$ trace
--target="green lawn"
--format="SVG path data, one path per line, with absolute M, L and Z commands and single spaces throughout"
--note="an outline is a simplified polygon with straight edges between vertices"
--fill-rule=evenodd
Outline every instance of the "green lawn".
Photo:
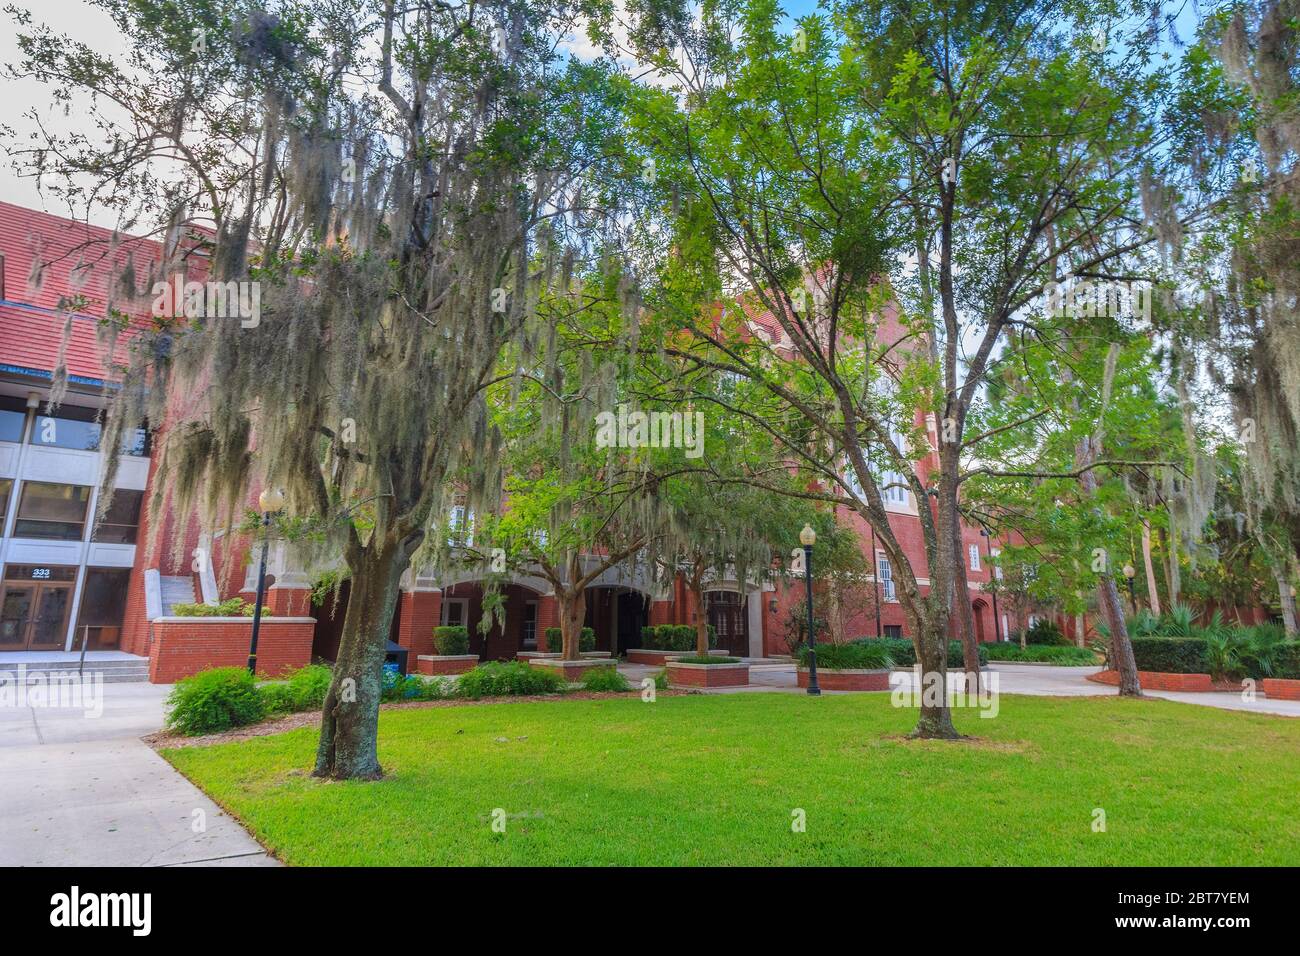
M 957 711 L 958 728 L 980 739 L 958 743 L 907 741 L 915 712 L 891 708 L 888 694 L 808 697 L 784 694 L 740 694 L 523 703 L 391 711 L 382 715 L 380 757 L 389 776 L 378 783 L 325 783 L 308 777 L 317 731 L 304 730 L 227 745 L 169 750 L 165 758 L 240 818 L 275 853 L 290 864 L 938 864 L 1300 864 L 1300 720 L 1236 713 L 1157 700 L 1038 698 L 1004 695 L 997 719 L 978 719 L 976 711 Z M 806 810 L 806 833 L 791 832 L 793 809 Z M 1107 832 L 1093 832 L 1093 808 L 1105 809 Z M 493 809 L 507 813 L 506 833 L 492 832 Z

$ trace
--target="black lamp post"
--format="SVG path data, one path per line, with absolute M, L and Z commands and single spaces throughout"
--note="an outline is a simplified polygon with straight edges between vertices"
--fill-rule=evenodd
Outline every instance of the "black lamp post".
M 812 551 L 817 536 L 809 523 L 805 525 L 800 534 L 800 540 L 803 546 L 805 561 L 806 597 L 808 609 L 808 661 L 809 677 L 807 691 L 808 695 L 815 696 L 821 695 L 817 675 L 812 581 L 811 574 Z
M 269 542 L 269 530 L 272 514 L 281 510 L 284 503 L 284 494 L 277 489 L 266 489 L 259 496 L 259 506 L 263 513 L 262 519 L 263 539 L 259 565 L 255 607 L 254 607 L 248 666 L 249 674 L 255 674 L 260 622 L 265 590 L 266 565 Z
M 991 590 L 995 629 L 995 636 L 998 643 L 1002 641 L 997 595 L 997 569 L 992 562 L 991 535 L 987 528 L 981 528 L 980 533 L 986 540 L 986 546 L 990 568 L 990 580 L 993 585 Z
M 1127 564 L 1123 567 L 1122 572 L 1127 582 L 1127 586 L 1130 596 L 1130 601 L 1133 615 L 1136 615 L 1137 609 L 1134 580 L 1136 574 L 1136 570 L 1131 564 Z
M 880 565 L 876 541 L 876 534 L 872 525 L 871 527 L 872 552 L 873 566 L 873 581 L 875 596 L 875 612 L 876 638 L 881 639 L 882 633 L 880 575 Z

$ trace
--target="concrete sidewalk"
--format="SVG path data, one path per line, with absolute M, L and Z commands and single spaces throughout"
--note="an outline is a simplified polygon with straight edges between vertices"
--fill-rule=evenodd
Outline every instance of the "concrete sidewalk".
M 106 683 L 102 685 L 102 713 L 82 707 L 0 706 L 0 817 L 5 823 L 0 845 L 0 865 L 141 866 L 192 865 L 279 865 L 234 821 L 138 738 L 162 728 L 163 702 L 171 687 L 141 683 Z

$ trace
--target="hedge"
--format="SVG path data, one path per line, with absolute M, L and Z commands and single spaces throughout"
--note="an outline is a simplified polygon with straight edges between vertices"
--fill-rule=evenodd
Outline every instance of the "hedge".
M 440 626 L 434 628 L 434 643 L 438 654 L 443 656 L 464 655 L 469 654 L 469 632 L 467 627 L 462 625 L 454 626 Z
M 1209 672 L 1206 656 L 1206 642 L 1204 638 L 1194 637 L 1131 637 L 1136 668 L 1140 671 L 1201 674 Z
M 697 647 L 696 629 L 694 625 L 663 624 L 655 626 L 646 626 L 641 629 L 642 648 L 672 651 L 690 651 Z M 716 647 L 717 641 L 716 631 L 713 625 L 707 625 L 709 648 Z
M 893 661 L 895 667 L 910 668 L 917 664 L 914 646 L 910 640 L 894 638 L 863 638 L 853 639 L 849 644 L 872 645 L 879 645 L 886 649 L 887 654 Z M 958 669 L 964 667 L 964 657 L 961 642 L 952 640 L 949 644 L 947 667 L 951 669 Z M 982 666 L 989 662 L 985 644 L 979 644 L 979 661 Z M 829 645 L 819 645 L 819 664 L 820 662 L 820 647 Z
M 562 629 L 558 627 L 549 627 L 545 629 L 546 644 L 548 653 L 562 651 Z M 596 636 L 593 628 L 583 627 L 580 633 L 579 652 L 595 651 L 596 643 Z
M 1051 663 L 1069 666 L 1084 666 L 1098 663 L 1096 654 L 1087 649 L 1069 646 L 1033 645 L 1022 648 L 1016 643 L 994 643 L 983 646 L 986 657 L 994 661 L 1044 663 Z
M 859 669 L 881 669 L 895 666 L 895 661 L 889 649 L 883 646 L 884 642 L 871 640 L 866 642 L 852 642 L 843 644 L 819 643 L 816 648 L 818 668 L 830 670 Z M 806 667 L 808 660 L 808 646 L 803 644 L 798 651 L 799 666 Z

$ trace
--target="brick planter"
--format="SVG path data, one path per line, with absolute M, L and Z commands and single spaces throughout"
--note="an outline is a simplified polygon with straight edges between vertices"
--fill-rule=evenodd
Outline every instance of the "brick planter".
M 537 659 L 559 659 L 561 655 L 559 652 L 552 653 L 535 651 L 518 651 L 515 656 L 516 660 L 525 661 L 529 661 Z
M 627 662 L 647 665 L 664 666 L 670 661 L 685 656 L 694 656 L 694 651 L 676 651 L 642 648 L 640 649 L 628 649 L 627 654 Z M 710 656 L 724 657 L 729 656 L 726 650 L 710 650 Z
M 891 671 L 887 669 L 828 669 L 818 667 L 818 683 L 821 690 L 840 691 L 887 691 L 891 689 L 889 679 Z M 808 670 L 800 666 L 797 670 L 798 686 L 805 689 L 808 685 Z
M 742 662 L 736 663 L 703 664 L 687 663 L 671 660 L 666 665 L 669 686 L 693 688 L 737 687 L 749 685 L 749 664 Z
M 612 669 L 615 663 L 609 658 L 589 658 L 581 660 L 563 660 L 556 658 L 530 658 L 528 662 L 530 666 L 550 669 L 556 671 L 567 681 L 572 683 L 581 681 L 584 673 L 594 668 L 605 668 Z
M 1267 697 L 1277 699 L 1300 700 L 1300 679 L 1288 679 L 1266 678 L 1262 682 L 1262 690 Z
M 1178 692 L 1209 692 L 1215 690 L 1209 674 L 1193 674 L 1138 671 L 1139 685 L 1144 689 Z M 1120 684 L 1118 670 L 1104 670 L 1095 674 L 1087 675 L 1086 679 L 1099 683 L 1115 686 Z
M 461 674 L 471 670 L 479 664 L 479 657 L 475 655 L 419 655 L 417 659 L 417 673 L 427 676 Z
M 149 680 L 153 683 L 171 683 L 206 669 L 221 666 L 247 666 L 252 626 L 252 617 L 156 617 L 150 625 L 149 662 Z M 275 678 L 310 663 L 315 619 L 310 617 L 270 617 L 261 618 L 257 662 L 257 676 L 265 678 Z

